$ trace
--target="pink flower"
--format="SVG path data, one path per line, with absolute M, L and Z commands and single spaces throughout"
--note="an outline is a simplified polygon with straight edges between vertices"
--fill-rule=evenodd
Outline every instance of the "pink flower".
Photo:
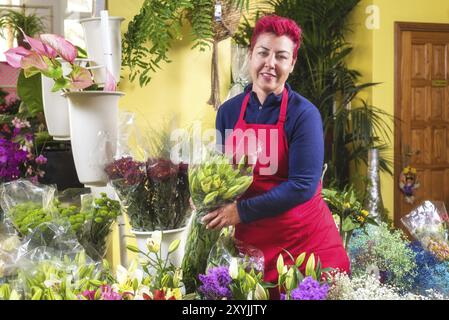
M 106 81 L 105 86 L 103 91 L 116 91 L 117 89 L 117 84 L 115 79 L 111 72 L 107 69 L 106 70 Z
M 56 51 L 56 53 L 60 55 L 64 60 L 69 62 L 74 63 L 78 53 L 76 47 L 71 43 L 62 37 L 58 35 L 52 34 L 41 34 L 40 37 L 44 44 L 50 47 Z
M 33 50 L 40 55 L 43 56 L 53 59 L 57 57 L 57 52 L 55 49 L 39 40 L 28 36 L 21 30 L 25 38 L 25 39 L 30 45 Z
M 46 164 L 47 162 L 47 157 L 46 159 L 43 155 L 39 155 L 35 160 L 36 163 L 40 165 Z
M 4 53 L 6 57 L 7 63 L 14 68 L 21 68 L 21 62 L 23 58 L 29 56 L 32 52 L 20 46 L 19 47 L 13 48 L 8 50 Z

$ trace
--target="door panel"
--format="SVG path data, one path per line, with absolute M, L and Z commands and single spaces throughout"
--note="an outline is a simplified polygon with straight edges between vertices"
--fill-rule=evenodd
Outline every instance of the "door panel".
M 397 227 L 403 227 L 399 219 L 425 200 L 439 200 L 444 201 L 449 211 L 449 100 L 448 71 L 449 25 L 445 25 L 444 31 L 424 32 L 425 26 L 417 28 L 422 31 L 400 30 L 397 47 L 397 52 L 396 87 L 397 96 L 395 112 L 395 116 L 400 118 L 400 130 L 395 129 L 395 173 L 396 183 L 398 183 L 399 175 L 403 168 L 408 165 L 416 168 L 420 187 L 415 190 L 415 201 L 412 205 L 407 203 L 404 196 L 397 186 L 395 193 L 395 223 Z

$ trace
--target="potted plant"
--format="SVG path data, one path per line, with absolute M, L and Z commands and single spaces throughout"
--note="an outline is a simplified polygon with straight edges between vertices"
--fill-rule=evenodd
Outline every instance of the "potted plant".
M 140 11 L 129 24 L 123 40 L 123 65 L 130 69 L 129 79 L 133 81 L 138 77 L 140 86 L 146 86 L 150 81 L 153 73 L 160 68 L 160 62 L 170 62 L 168 55 L 173 40 L 181 38 L 182 28 L 188 21 L 191 26 L 191 33 L 194 44 L 192 48 L 198 48 L 202 51 L 213 46 L 212 74 L 212 94 L 208 103 L 218 107 L 219 103 L 218 52 L 218 42 L 224 40 L 235 32 L 239 23 L 242 11 L 249 8 L 249 0 L 191 0 L 179 1 L 145 0 Z
M 9 9 L 5 9 L 0 11 L 0 31 L 3 38 L 6 38 L 6 34 L 10 33 L 13 37 L 17 39 L 18 45 L 26 48 L 30 48 L 28 44 L 24 41 L 24 37 L 21 31 L 22 29 L 25 34 L 32 36 L 32 37 L 45 31 L 45 26 L 43 22 L 43 18 L 38 16 L 35 14 L 31 14 L 27 15 L 24 11 L 22 12 L 15 10 Z
M 110 161 L 115 153 L 117 133 L 118 100 L 124 94 L 116 91 L 116 83 L 110 72 L 102 91 L 98 91 L 98 86 L 93 82 L 91 71 L 75 63 L 78 52 L 77 48 L 61 36 L 50 34 L 41 34 L 38 40 L 24 35 L 26 40 L 31 46 L 30 50 L 20 47 L 8 50 L 5 54 L 10 65 L 17 68 L 22 68 L 26 78 L 37 74 L 41 74 L 54 80 L 52 91 L 63 91 L 68 100 L 69 106 L 70 127 L 73 155 L 79 180 L 83 184 L 91 186 L 105 186 L 107 178 L 103 168 L 105 164 Z M 70 67 L 70 73 L 66 74 L 63 69 L 61 62 L 58 58 L 66 62 Z

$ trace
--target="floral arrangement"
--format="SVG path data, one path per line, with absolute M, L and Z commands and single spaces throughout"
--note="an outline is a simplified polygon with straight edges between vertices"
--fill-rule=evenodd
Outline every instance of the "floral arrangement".
M 23 69 L 25 77 L 28 78 L 37 74 L 41 74 L 56 81 L 52 90 L 54 92 L 62 90 L 64 91 L 90 89 L 97 89 L 93 82 L 91 72 L 87 69 L 77 64 L 75 61 L 78 55 L 78 49 L 71 43 L 59 35 L 51 34 L 42 34 L 37 38 L 30 37 L 22 31 L 24 38 L 31 48 L 29 50 L 20 46 L 10 49 L 5 52 L 7 63 L 13 67 Z M 111 74 L 107 71 L 107 79 L 103 91 L 116 91 L 116 81 Z M 66 72 L 63 67 L 63 63 L 70 68 L 70 72 Z
M 203 274 L 206 270 L 208 257 L 211 250 L 220 235 L 220 231 L 216 230 L 207 230 L 205 225 L 201 222 L 201 218 L 209 212 L 234 201 L 239 197 L 248 189 L 252 182 L 252 166 L 250 165 L 248 156 L 243 156 L 236 164 L 224 154 L 212 152 L 207 152 L 203 161 L 197 165 L 189 167 L 189 182 L 190 192 L 195 211 L 190 224 L 187 238 L 184 258 L 182 264 L 183 271 L 186 281 L 186 288 L 188 292 L 194 292 L 197 288 L 196 275 Z
M 416 294 L 409 292 L 401 293 L 401 290 L 394 286 L 382 283 L 378 277 L 372 274 L 366 274 L 350 277 L 344 273 L 337 273 L 332 275 L 329 281 L 331 283 L 327 299 L 330 300 L 443 300 L 447 299 L 447 297 L 431 289 L 425 291 L 425 295 Z
M 294 263 L 291 265 L 286 265 L 282 254 L 280 254 L 277 261 L 278 281 L 277 286 L 280 292 L 281 300 L 325 300 L 327 296 L 328 286 L 322 273 L 330 270 L 322 270 L 320 261 L 317 262 L 313 253 L 308 258 L 304 269 L 305 275 L 300 271 L 303 267 L 303 263 L 305 262 L 306 254 L 305 252 L 299 255 L 296 259 L 287 252 L 288 256 Z
M 410 247 L 416 255 L 417 273 L 414 279 L 413 290 L 419 294 L 425 295 L 427 290 L 432 289 L 445 295 L 449 295 L 449 262 L 440 260 L 433 254 L 423 247 L 421 243 L 415 241 L 411 243 Z
M 140 263 L 145 274 L 145 279 L 142 272 L 137 270 L 135 262 L 131 267 L 131 271 L 126 274 L 135 274 L 132 281 L 129 276 L 120 277 L 119 283 L 116 288 L 125 295 L 128 295 L 130 299 L 137 297 L 141 297 L 145 300 L 170 300 L 182 298 L 181 289 L 183 285 L 182 280 L 182 274 L 181 269 L 177 267 L 169 260 L 169 256 L 178 249 L 180 243 L 179 239 L 175 240 L 170 244 L 166 255 L 162 257 L 161 245 L 158 239 L 161 239 L 161 234 L 153 238 L 149 238 L 147 242 L 147 252 L 143 252 L 136 247 L 131 245 L 127 246 L 128 250 L 139 254 L 143 258 Z
M 393 285 L 401 290 L 407 290 L 411 288 L 416 271 L 415 253 L 410 249 L 408 241 L 404 233 L 400 230 L 391 230 L 386 223 L 381 223 L 380 227 L 372 226 L 366 228 L 366 232 L 358 231 L 351 240 L 348 251 L 351 261 L 353 276 L 360 276 L 365 274 L 371 270 L 379 274 L 381 283 Z
M 269 297 L 269 293 L 267 289 L 267 284 L 263 282 L 263 273 L 252 269 L 249 271 L 237 262 L 235 258 L 231 263 L 229 267 L 223 266 L 214 267 L 209 269 L 206 274 L 200 274 L 199 277 L 201 284 L 198 289 L 199 293 L 204 299 L 211 300 L 267 300 Z
M 377 225 L 374 219 L 369 216 L 369 212 L 363 209 L 360 201 L 358 201 L 354 188 L 351 186 L 341 191 L 330 189 L 322 189 L 323 198 L 327 203 L 333 215 L 346 249 L 347 249 L 353 232 L 358 229 L 364 229 L 368 224 Z
M 422 243 L 423 247 L 430 251 L 440 260 L 449 260 L 449 237 L 448 224 L 449 218 L 444 203 L 439 201 L 425 201 L 416 207 L 407 215 L 401 218 L 402 222 L 415 239 Z
M 4 199 L 1 205 L 8 219 L 19 233 L 23 237 L 30 235 L 37 228 L 45 223 L 51 222 L 60 225 L 68 225 L 70 230 L 75 234 L 78 240 L 83 246 L 90 257 L 96 260 L 100 260 L 104 257 L 107 247 L 106 241 L 113 223 L 120 213 L 120 205 L 118 201 L 108 198 L 105 193 L 101 193 L 100 197 L 95 198 L 91 195 L 83 195 L 83 199 L 79 206 L 62 202 L 59 201 L 54 195 L 56 191 L 53 187 L 49 187 L 33 185 L 31 186 L 23 181 L 19 180 L 2 185 L 2 192 Z M 22 201 L 23 194 L 29 200 Z M 43 203 L 46 203 L 45 208 Z

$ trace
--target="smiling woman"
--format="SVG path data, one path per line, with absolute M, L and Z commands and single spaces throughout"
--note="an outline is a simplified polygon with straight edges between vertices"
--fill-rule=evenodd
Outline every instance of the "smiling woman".
M 225 152 L 231 154 L 247 154 L 249 150 L 258 150 L 258 161 L 254 169 L 253 183 L 240 200 L 211 212 L 203 218 L 209 228 L 216 229 L 231 225 L 236 225 L 235 237 L 244 243 L 258 248 L 264 253 L 265 263 L 264 281 L 273 282 L 277 280 L 276 260 L 282 253 L 287 264 L 295 263 L 281 248 L 287 249 L 294 257 L 305 251 L 309 255 L 314 253 L 319 259 L 323 268 L 336 268 L 349 273 L 349 261 L 331 213 L 321 196 L 321 176 L 324 153 L 323 128 L 320 113 L 314 105 L 293 90 L 286 82 L 295 65 L 300 44 L 301 30 L 295 22 L 286 18 L 272 15 L 261 18 L 256 24 L 249 53 L 249 66 L 252 83 L 246 87 L 243 93 L 225 102 L 219 109 L 215 125 L 225 139 L 217 142 L 225 146 Z M 267 168 L 272 168 L 272 163 L 261 162 L 266 158 L 276 162 L 276 170 L 267 174 Z M 256 136 L 256 146 L 252 146 L 246 136 L 251 133 Z M 280 292 L 273 290 L 269 293 L 271 298 L 278 298 Z M 232 132 L 228 137 L 224 136 L 228 131 Z

